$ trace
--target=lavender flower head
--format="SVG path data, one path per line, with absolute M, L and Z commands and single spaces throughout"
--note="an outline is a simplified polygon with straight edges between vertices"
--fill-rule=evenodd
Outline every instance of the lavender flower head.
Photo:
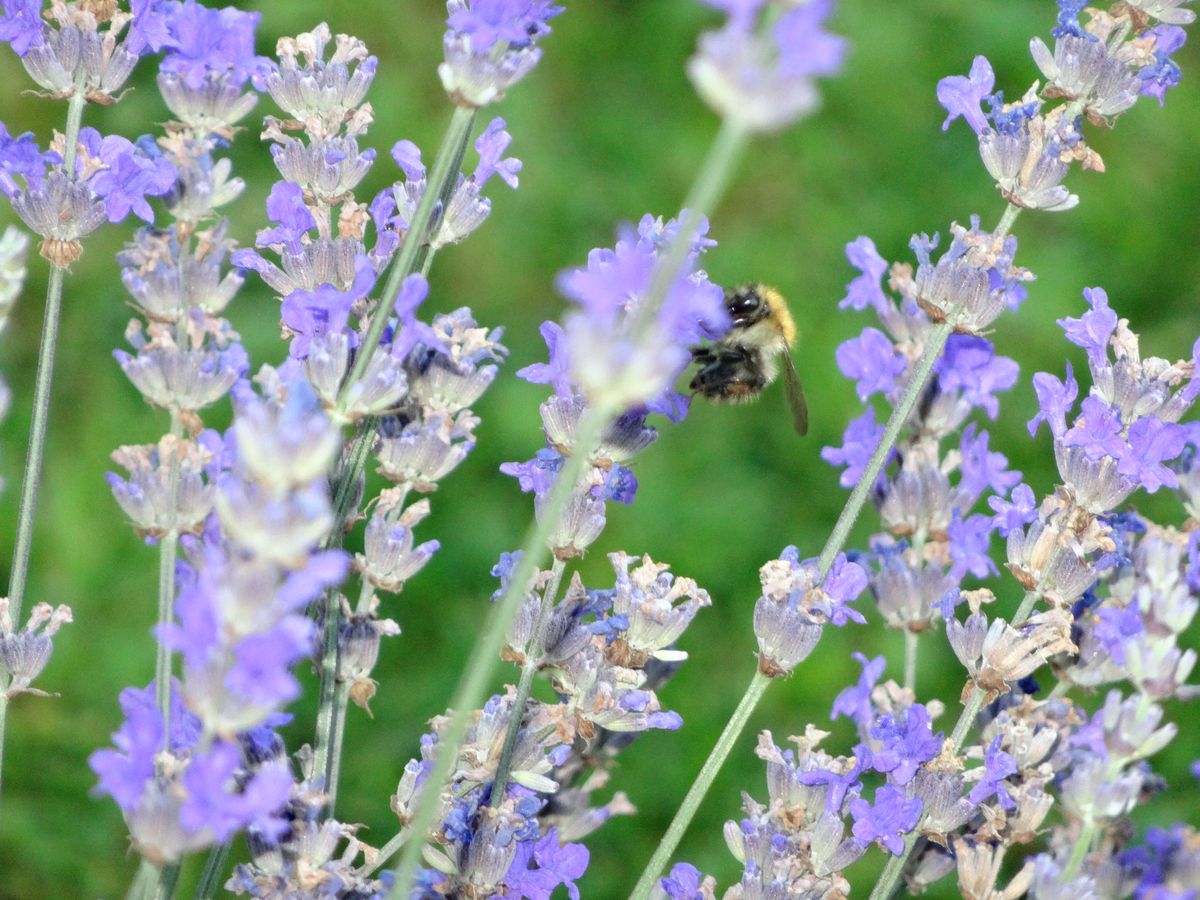
M 565 10 L 548 0 L 447 0 L 448 28 L 443 41 L 445 61 L 437 68 L 443 87 L 457 105 L 473 109 L 501 101 L 508 89 L 529 74 L 541 58 L 541 50 L 536 44 L 550 32 L 547 21 Z
M 759 645 L 759 670 L 773 678 L 788 674 L 814 649 L 826 622 L 841 627 L 849 621 L 865 623 L 865 618 L 848 604 L 857 599 L 867 585 L 867 574 L 858 564 L 848 561 L 845 554 L 839 554 L 824 579 L 820 579 L 816 559 L 800 561 L 797 548 L 787 546 L 779 558 L 767 563 L 759 570 L 763 593 L 755 605 L 754 628 Z
M 785 127 L 816 110 L 820 100 L 814 81 L 816 77 L 833 75 L 840 69 L 846 41 L 824 30 L 824 22 L 834 8 L 833 0 L 815 0 L 797 5 L 767 0 L 700 0 L 707 5 L 723 10 L 728 18 L 723 28 L 701 35 L 697 54 L 688 62 L 688 74 L 699 94 L 724 120 L 746 132 L 772 132 Z
M 694 235 L 688 235 L 689 249 L 684 267 L 669 285 L 658 285 L 659 270 L 672 243 L 685 237 L 680 232 L 681 222 L 689 218 L 687 211 L 667 222 L 646 214 L 635 231 L 625 227 L 613 249 L 598 248 L 590 252 L 586 268 L 571 270 L 559 277 L 559 288 L 566 297 L 580 306 L 565 319 L 565 347 L 551 346 L 552 364 L 557 354 L 571 381 L 591 406 L 617 413 L 640 406 L 679 419 L 686 412 L 686 399 L 671 387 L 692 359 L 688 347 L 727 331 L 729 323 L 722 290 L 697 268 L 700 254 L 716 244 L 707 237 L 708 221 L 701 219 Z M 665 296 L 652 296 L 665 286 Z

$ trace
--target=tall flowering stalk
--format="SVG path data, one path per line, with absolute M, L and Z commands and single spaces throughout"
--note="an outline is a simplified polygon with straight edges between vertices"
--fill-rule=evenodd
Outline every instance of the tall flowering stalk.
M 82 240 L 105 222 L 117 223 L 132 213 L 149 222 L 154 217 L 145 197 L 164 194 L 175 180 L 171 164 L 122 137 L 81 127 L 87 103 L 109 105 L 117 100 L 140 55 L 160 50 L 165 40 L 163 12 L 155 3 L 143 3 L 128 13 L 115 4 L 54 4 L 46 20 L 41 16 L 41 3 L 9 2 L 0 11 L 0 39 L 8 43 L 47 98 L 68 101 L 65 132 L 56 134 L 46 151 L 40 149 L 32 133 L 13 137 L 0 122 L 0 188 L 27 227 L 42 238 L 39 250 L 50 266 L 31 420 L 8 591 L 9 615 L 19 621 L 23 605 L 49 415 L 49 404 L 65 274 L 68 267 L 83 253 Z M 6 704 L 0 704 L 0 738 L 3 742 Z
M 234 329 L 221 315 L 244 281 L 236 272 L 221 272 L 233 243 L 227 236 L 228 222 L 217 210 L 240 195 L 244 182 L 230 176 L 229 162 L 214 159 L 213 153 L 232 138 L 236 124 L 253 106 L 256 98 L 244 88 L 259 64 L 252 51 L 257 16 L 232 9 L 214 10 L 189 1 L 167 8 L 165 51 L 157 79 L 160 92 L 177 120 L 168 124 L 157 150 L 177 174 L 165 201 L 173 221 L 166 229 L 141 228 L 119 258 L 123 280 L 146 324 L 132 319 L 125 333 L 137 355 L 118 350 L 115 355 L 123 371 L 150 405 L 166 410 L 170 417 L 169 431 L 156 444 L 121 447 L 112 458 L 130 473 L 128 480 L 109 475 L 114 494 L 140 535 L 160 545 L 158 629 L 170 626 L 175 595 L 175 565 L 179 535 L 200 532 L 212 507 L 214 489 L 208 476 L 212 438 L 204 432 L 200 411 L 220 401 L 247 371 L 248 361 Z M 166 719 L 172 666 L 169 646 L 158 643 L 155 680 L 160 708 Z

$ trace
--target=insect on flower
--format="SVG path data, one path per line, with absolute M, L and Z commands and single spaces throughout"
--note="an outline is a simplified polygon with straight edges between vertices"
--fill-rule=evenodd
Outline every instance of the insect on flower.
M 726 291 L 726 306 L 733 323 L 730 332 L 710 345 L 692 350 L 693 359 L 700 367 L 689 384 L 691 390 L 710 400 L 721 403 L 746 403 L 754 400 L 778 377 L 781 356 L 787 400 L 796 431 L 802 436 L 808 431 L 808 411 L 805 396 L 790 350 L 796 338 L 796 327 L 786 302 L 778 291 L 763 284 L 752 283 L 740 285 Z

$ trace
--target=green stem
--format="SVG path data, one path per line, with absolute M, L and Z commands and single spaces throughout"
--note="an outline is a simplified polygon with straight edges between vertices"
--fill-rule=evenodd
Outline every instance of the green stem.
M 321 659 L 319 697 L 317 716 L 313 771 L 324 775 L 326 787 L 331 783 L 331 773 L 329 767 L 332 755 L 333 732 L 337 691 L 338 645 L 338 631 L 341 597 L 336 590 L 328 590 L 325 595 L 323 622 L 323 646 Z
M 524 660 L 490 797 L 490 805 L 495 806 L 502 802 L 508 782 L 513 753 L 520 730 L 525 706 L 531 694 L 533 680 L 542 659 L 547 628 L 552 617 L 565 567 L 565 561 L 555 558 L 550 576 L 542 595 L 536 622 L 527 646 Z
M 838 553 L 842 550 L 858 517 L 894 447 L 900 433 L 925 392 L 933 369 L 940 357 L 953 327 L 951 322 L 943 322 L 933 327 L 928 334 L 923 352 L 907 382 L 903 395 L 890 416 L 881 439 L 846 503 L 819 558 L 819 570 L 821 579 L 828 573 Z
M 326 793 L 328 797 L 327 815 L 332 817 L 336 801 L 344 739 L 346 717 L 349 700 L 350 683 L 339 683 L 337 687 L 334 708 L 333 735 L 327 773 Z
M 220 886 L 219 880 L 229 855 L 230 845 L 227 841 L 210 849 L 208 854 L 194 895 L 197 900 L 212 900 Z
M 631 896 L 632 900 L 645 900 L 649 895 L 659 874 L 665 867 L 717 775 L 728 757 L 751 715 L 773 679 L 756 670 L 746 691 L 688 792 L 675 816 L 634 888 Z
M 136 873 L 133 881 L 126 895 L 126 900 L 153 900 L 156 894 L 160 870 L 147 860 L 143 858 Z
M 21 491 L 8 590 L 9 612 L 15 627 L 20 628 L 44 455 L 55 357 L 60 320 L 65 270 L 51 264 L 48 281 L 43 326 L 40 342 L 29 437 Z M 82 85 L 78 85 L 69 101 L 64 139 L 64 171 L 73 174 L 79 134 L 86 98 Z M 0 701 L 0 765 L 3 758 L 7 704 Z
M 1076 876 L 1085 858 L 1090 851 L 1097 829 L 1096 823 L 1089 817 L 1084 823 L 1081 832 L 1073 846 L 1071 854 L 1066 865 L 1059 878 L 1059 884 L 1067 884 Z
M 338 400 L 339 409 L 344 405 L 351 385 L 361 380 L 391 316 L 391 310 L 404 280 L 415 271 L 418 252 L 428 239 L 427 230 L 438 202 L 446 191 L 457 171 L 455 165 L 461 163 L 476 114 L 475 110 L 456 106 L 453 115 L 438 150 L 421 199 L 392 268 L 368 331 L 356 353 L 355 361 L 349 376 L 343 384 Z
M 334 483 L 334 494 L 333 503 L 335 528 L 326 539 L 325 548 L 340 543 L 343 526 L 350 514 L 350 507 L 357 489 L 357 482 L 365 468 L 374 440 L 377 420 L 372 417 L 361 422 L 355 436 L 348 456 Z
M 164 725 L 164 750 L 169 736 L 170 708 L 171 653 L 161 632 L 171 621 L 175 587 L 175 569 L 177 554 L 177 535 L 173 530 L 162 536 L 160 544 L 159 586 L 158 599 L 158 627 L 160 631 L 157 642 L 155 679 L 156 683 L 156 697 Z
M 410 828 L 404 828 L 387 841 L 380 849 L 374 862 L 359 868 L 359 874 L 364 878 L 369 876 L 389 861 L 394 854 L 402 847 L 413 833 Z
M 904 669 L 904 686 L 906 690 L 915 692 L 915 684 L 919 647 L 919 634 L 908 629 L 904 629 L 905 646 Z
M 437 743 L 439 747 L 433 768 L 420 791 L 409 828 L 418 839 L 407 842 L 402 853 L 391 897 L 402 900 L 408 897 L 421 856 L 421 851 L 439 805 L 441 788 L 457 759 L 472 712 L 480 706 L 493 673 L 510 624 L 547 549 L 547 539 L 556 527 L 600 440 L 612 414 L 606 408 L 592 408 L 585 413 L 578 425 L 575 451 L 566 460 L 556 479 L 548 499 L 523 543 L 521 558 L 500 599 L 493 604 L 485 630 L 476 644 L 451 702 L 452 719 Z

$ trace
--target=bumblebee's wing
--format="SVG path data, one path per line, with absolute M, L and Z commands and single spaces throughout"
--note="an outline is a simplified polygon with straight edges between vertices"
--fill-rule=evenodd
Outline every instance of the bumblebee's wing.
M 805 395 L 796 369 L 791 354 L 785 350 L 783 354 L 784 360 L 783 370 L 787 401 L 792 414 L 795 429 L 802 436 L 808 432 L 808 410 Z

